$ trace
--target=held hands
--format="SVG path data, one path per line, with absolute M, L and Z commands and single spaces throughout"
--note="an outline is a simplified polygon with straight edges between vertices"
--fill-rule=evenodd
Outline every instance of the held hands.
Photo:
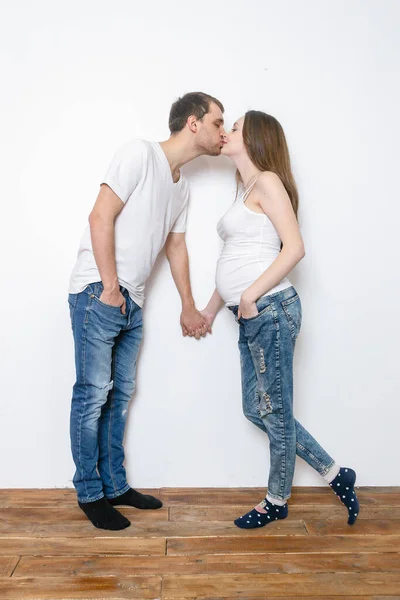
M 204 318 L 207 324 L 208 327 L 208 331 L 211 335 L 212 331 L 212 326 L 216 316 L 217 315 L 210 312 L 206 310 L 208 309 L 204 309 L 200 311 L 201 314 Z
M 184 308 L 181 313 L 180 322 L 183 336 L 187 336 L 194 337 L 198 339 L 205 336 L 207 332 L 211 333 L 211 328 L 203 314 L 201 313 L 194 307 Z

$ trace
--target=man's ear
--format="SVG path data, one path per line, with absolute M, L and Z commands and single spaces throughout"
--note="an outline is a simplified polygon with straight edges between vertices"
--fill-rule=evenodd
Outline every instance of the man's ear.
M 187 122 L 187 123 L 189 130 L 196 134 L 198 127 L 198 125 L 197 118 L 193 115 L 192 115 L 188 117 Z

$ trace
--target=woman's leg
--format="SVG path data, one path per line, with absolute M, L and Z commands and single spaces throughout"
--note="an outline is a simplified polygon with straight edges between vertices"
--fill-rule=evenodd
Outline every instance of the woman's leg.
M 293 478 L 296 452 L 296 434 L 292 408 L 293 402 L 291 363 L 284 355 L 286 349 L 282 347 L 277 316 L 270 305 L 265 311 L 261 308 L 259 316 L 254 319 L 241 320 L 239 346 L 241 354 L 243 407 L 246 417 L 267 433 L 270 441 L 270 471 L 267 498 L 253 510 L 236 520 L 235 524 L 242 528 L 251 528 L 263 526 L 274 520 L 285 518 L 288 514 L 287 499 L 289 497 Z M 293 351 L 291 345 L 289 349 L 292 356 Z M 290 382 L 286 381 L 288 372 Z

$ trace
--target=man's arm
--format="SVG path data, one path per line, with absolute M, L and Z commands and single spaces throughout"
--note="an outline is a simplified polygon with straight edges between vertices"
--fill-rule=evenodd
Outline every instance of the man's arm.
M 189 263 L 187 250 L 184 233 L 169 233 L 165 247 L 166 251 L 166 255 L 170 265 L 172 276 L 182 301 L 182 311 L 180 321 L 183 335 L 189 335 L 197 338 L 206 335 L 208 328 L 204 318 L 195 307 L 190 284 Z
M 124 204 L 108 185 L 103 184 L 100 189 L 97 199 L 89 218 L 91 236 L 93 251 L 96 263 L 99 270 L 104 289 L 100 297 L 101 302 L 114 306 L 121 306 L 121 311 L 124 315 L 126 311 L 126 302 L 124 297 L 120 291 L 116 267 L 115 252 L 115 219 L 121 211 Z

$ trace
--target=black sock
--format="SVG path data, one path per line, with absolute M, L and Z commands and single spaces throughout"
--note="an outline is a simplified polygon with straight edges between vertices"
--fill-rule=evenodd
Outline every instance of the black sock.
M 281 506 L 273 504 L 266 499 L 261 502 L 266 513 L 262 513 L 255 508 L 249 512 L 235 520 L 234 523 L 238 528 L 249 529 L 262 527 L 276 520 L 285 519 L 288 515 L 288 504 Z
M 353 525 L 358 517 L 360 509 L 359 503 L 354 487 L 356 480 L 356 475 L 355 471 L 349 468 L 341 467 L 339 472 L 333 481 L 329 484 L 341 501 L 348 509 L 348 524 Z
M 115 498 L 110 498 L 108 501 L 113 505 L 119 505 L 132 506 L 139 509 L 157 509 L 162 507 L 162 502 L 156 498 L 150 495 L 146 495 L 142 494 L 131 488 L 127 492 Z
M 130 522 L 103 497 L 97 501 L 86 503 L 77 502 L 79 506 L 94 526 L 101 529 L 114 530 L 120 530 L 129 526 Z

